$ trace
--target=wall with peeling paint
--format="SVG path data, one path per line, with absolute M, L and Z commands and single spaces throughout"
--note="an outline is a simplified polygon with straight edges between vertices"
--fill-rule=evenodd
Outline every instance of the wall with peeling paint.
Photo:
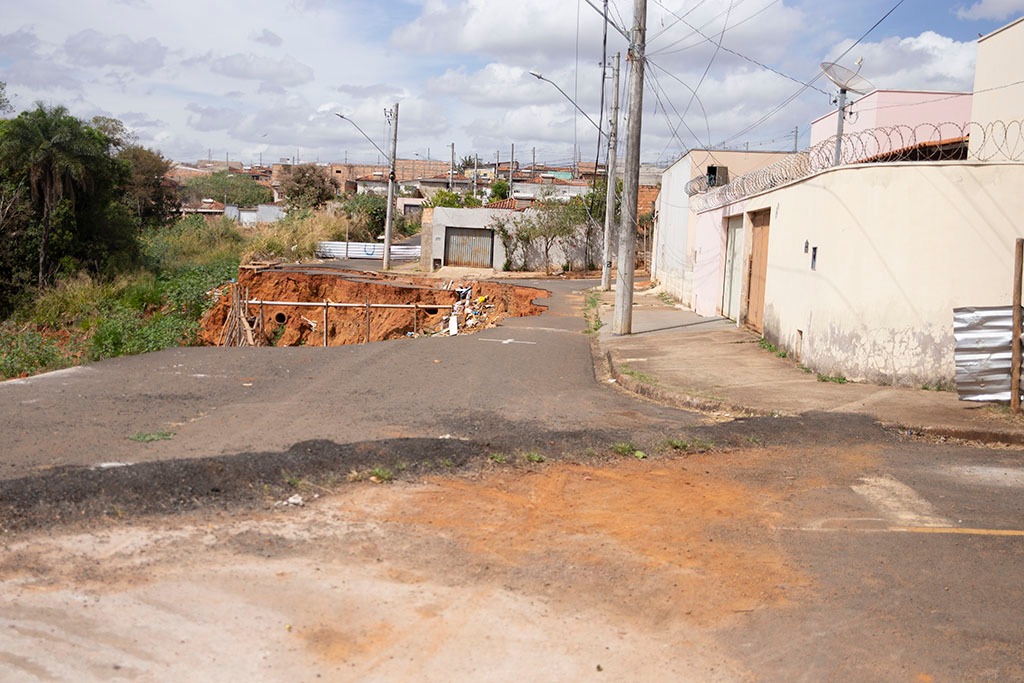
M 727 213 L 769 206 L 772 210 L 769 242 L 765 310 L 765 336 L 817 372 L 880 383 L 918 386 L 950 383 L 954 376 L 952 324 L 953 307 L 1007 305 L 1011 302 L 1014 240 L 1024 234 L 1024 164 L 977 164 L 946 162 L 850 166 L 834 169 L 733 206 Z M 818 253 L 813 268 L 811 262 L 815 247 Z

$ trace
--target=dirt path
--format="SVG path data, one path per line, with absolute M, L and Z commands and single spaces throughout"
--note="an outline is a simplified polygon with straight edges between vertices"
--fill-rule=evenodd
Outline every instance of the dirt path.
M 536 680 L 702 680 L 743 680 L 743 668 L 718 649 L 709 634 L 742 612 L 778 605 L 805 580 L 764 537 L 765 514 L 745 486 L 708 477 L 697 460 L 670 459 L 658 462 L 620 461 L 605 466 L 546 464 L 527 469 L 483 469 L 480 474 L 385 486 L 362 483 L 303 507 L 245 516 L 197 516 L 71 533 L 55 531 L 24 537 L 6 547 L 0 578 L 9 605 L 0 610 L 0 661 L 16 680 L 316 680 L 520 680 L 521 671 L 534 672 Z

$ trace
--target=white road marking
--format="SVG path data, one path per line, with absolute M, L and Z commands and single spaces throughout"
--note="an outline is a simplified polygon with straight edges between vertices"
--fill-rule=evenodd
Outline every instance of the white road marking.
M 953 526 L 951 521 L 938 515 L 931 503 L 920 496 L 910 487 L 888 475 L 875 477 L 862 477 L 862 483 L 851 487 L 854 491 L 868 500 L 887 518 L 902 527 L 949 527 Z
M 496 342 L 506 345 L 511 344 L 519 344 L 536 345 L 538 342 L 522 341 L 516 340 L 511 338 L 503 340 L 497 339 L 481 338 L 479 339 L 483 341 Z

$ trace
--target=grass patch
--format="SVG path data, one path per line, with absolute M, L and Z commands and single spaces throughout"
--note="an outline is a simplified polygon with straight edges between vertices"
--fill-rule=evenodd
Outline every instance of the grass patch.
M 491 462 L 498 464 L 505 464 L 509 461 L 505 455 L 498 453 L 491 453 L 488 457 Z
M 163 430 L 159 431 L 153 432 L 139 432 L 129 437 L 132 440 L 138 442 L 145 443 L 171 439 L 174 435 L 174 432 Z
M 668 293 L 663 291 L 658 294 L 657 297 L 660 301 L 666 305 L 675 306 L 676 302 L 674 298 Z
M 847 377 L 840 375 L 830 375 L 818 373 L 817 376 L 817 380 L 820 382 L 824 382 L 840 384 L 844 384 L 848 382 Z
M 616 454 L 624 456 L 631 456 L 640 459 L 644 459 L 648 456 L 646 453 L 639 449 L 631 442 L 619 442 L 612 444 L 611 448 Z
M 375 483 L 385 483 L 393 481 L 395 478 L 395 474 L 390 469 L 383 467 L 377 467 L 369 470 L 369 480 Z
M 649 375 L 626 366 L 621 366 L 618 371 L 622 374 L 630 377 L 641 383 L 652 385 L 656 384 L 656 380 Z
M 598 291 L 592 290 L 585 293 L 584 315 L 587 325 L 585 333 L 590 334 L 595 334 L 602 328 L 604 324 L 600 318 L 599 309 L 601 302 L 601 296 Z
M 762 336 L 758 341 L 758 345 L 763 349 L 781 358 L 785 358 L 788 356 L 788 352 L 779 348 Z
M 523 458 L 528 462 L 537 464 L 545 462 L 545 457 L 536 451 L 530 451 L 523 454 Z
M 680 438 L 671 438 L 665 440 L 662 445 L 664 449 L 684 452 L 688 452 L 702 453 L 713 450 L 715 446 L 714 442 L 703 438 L 686 439 Z

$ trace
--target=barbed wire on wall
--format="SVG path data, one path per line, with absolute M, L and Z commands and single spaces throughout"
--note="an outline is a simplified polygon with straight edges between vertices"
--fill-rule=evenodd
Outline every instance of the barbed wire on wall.
M 915 126 L 901 125 L 877 128 L 844 135 L 840 149 L 840 164 L 885 163 L 904 161 L 931 161 L 968 160 L 984 162 L 1024 161 L 1024 122 L 1016 120 L 1011 122 L 922 124 Z M 709 187 L 707 178 L 702 176 L 692 179 L 684 188 L 695 210 L 700 211 L 717 208 L 807 177 L 835 166 L 836 135 L 810 148 L 787 156 L 765 167 L 737 177 L 727 184 L 716 188 Z

